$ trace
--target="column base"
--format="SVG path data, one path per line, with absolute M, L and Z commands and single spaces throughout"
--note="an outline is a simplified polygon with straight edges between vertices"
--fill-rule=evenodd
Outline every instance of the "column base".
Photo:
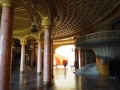
M 43 81 L 43 85 L 46 85 L 44 86 L 48 85 L 52 85 L 52 82 L 50 81 Z
M 42 72 L 37 72 L 37 74 L 42 74 Z
M 20 71 L 20 73 L 24 73 L 24 71 Z

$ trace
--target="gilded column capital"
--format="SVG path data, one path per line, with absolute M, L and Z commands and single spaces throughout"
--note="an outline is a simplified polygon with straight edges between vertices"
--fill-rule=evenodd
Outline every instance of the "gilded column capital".
M 21 45 L 25 45 L 28 44 L 24 41 L 20 41 L 20 42 Z
M 37 40 L 37 43 L 41 43 L 41 41 L 39 40 Z
M 13 0 L 0 0 L 0 4 L 4 7 L 8 6 L 9 7 L 13 6 L 14 8 L 13 4 Z
M 42 22 L 41 24 L 45 27 L 43 28 L 49 28 L 51 24 L 50 19 L 49 21 L 48 17 L 45 17 Z

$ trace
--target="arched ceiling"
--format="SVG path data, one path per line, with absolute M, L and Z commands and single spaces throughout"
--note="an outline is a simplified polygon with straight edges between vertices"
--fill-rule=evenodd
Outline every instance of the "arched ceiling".
M 37 29 L 40 31 L 43 27 L 41 25 L 42 20 L 45 16 L 46 17 L 50 18 L 49 12 L 48 11 L 50 10 L 48 10 L 46 5 L 45 2 L 44 2 L 41 0 L 13 0 L 16 5 L 14 13 L 14 18 L 13 31 L 14 29 L 13 33 L 14 35 L 18 35 L 19 36 L 20 34 L 24 34 L 31 33 L 32 26 L 32 22 L 36 22 L 37 24 Z M 0 11 L 2 14 L 2 10 L 0 10 Z M 35 6 L 35 2 L 36 4 L 36 9 Z
M 60 9 L 59 13 L 61 13 L 59 25 L 57 27 L 54 31 L 54 35 L 56 35 L 53 37 L 57 38 L 62 37 L 75 35 L 86 29 L 88 27 L 96 23 L 102 19 L 104 17 L 110 12 L 111 12 L 112 8 L 113 10 L 115 6 L 116 7 L 119 1 L 120 0 L 54 0 L 54 3 L 55 1 L 58 7 L 59 5 L 59 11 Z
M 41 0 L 23 0 L 19 1 L 21 0 L 16 0 L 17 7 L 15 8 L 14 17 L 14 28 L 13 26 L 14 31 L 14 35 L 22 33 L 21 34 L 31 33 L 32 26 L 32 22 L 36 22 L 37 24 L 37 28 L 40 32 L 41 28 L 41 22 L 43 17 L 48 17 L 49 14 L 48 13 L 46 6 L 44 2 L 41 2 Z M 35 5 L 36 3 L 36 7 L 35 9 Z
M 38 25 L 38 27 L 37 27 L 39 31 L 43 28 L 41 25 L 42 20 L 44 17 L 48 17 L 51 21 L 53 25 L 54 19 L 54 17 L 57 17 L 58 19 L 59 20 L 55 21 L 56 25 L 53 29 L 54 40 L 55 39 L 63 38 L 68 37 L 66 38 L 73 36 L 78 35 L 89 27 L 93 25 L 98 22 L 111 12 L 117 6 L 119 2 L 119 0 L 14 0 L 14 1 L 17 5 L 16 9 L 15 7 L 14 20 L 14 35 L 17 36 L 24 34 L 31 33 L 32 23 L 34 21 L 36 21 Z M 36 8 L 37 12 L 35 16 L 34 1 L 38 3 L 36 3 Z

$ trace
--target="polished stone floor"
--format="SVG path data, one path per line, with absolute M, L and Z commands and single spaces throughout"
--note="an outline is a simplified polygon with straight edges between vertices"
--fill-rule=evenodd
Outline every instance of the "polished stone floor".
M 19 71 L 12 71 L 11 77 L 11 81 L 10 86 L 11 84 L 10 90 L 120 90 L 120 80 L 113 78 L 103 77 L 99 75 L 95 74 L 96 75 L 92 74 L 88 75 L 90 74 L 84 75 L 86 74 L 82 75 L 81 74 L 79 75 L 74 73 L 73 74 L 74 70 L 70 68 L 61 68 L 57 67 L 59 68 L 54 68 L 54 72 L 53 85 L 49 86 L 43 86 L 42 83 L 42 75 L 37 75 L 36 70 L 26 70 L 26 71 L 23 75 L 22 73 L 21 75 Z

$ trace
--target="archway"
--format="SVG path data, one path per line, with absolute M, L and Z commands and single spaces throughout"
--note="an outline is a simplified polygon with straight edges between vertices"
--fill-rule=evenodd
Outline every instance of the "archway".
M 74 65 L 75 55 L 75 53 L 73 49 L 74 49 L 74 45 L 66 45 L 58 47 L 55 51 L 55 55 L 54 58 L 55 56 L 54 61 L 54 65 L 57 65 L 59 67 L 63 67 L 63 63 L 66 62 L 68 68 L 71 66 L 69 65 Z
M 21 47 L 20 40 L 16 38 L 13 38 L 12 51 L 12 64 L 11 69 L 14 70 L 19 70 L 20 66 L 20 61 L 21 51 Z

